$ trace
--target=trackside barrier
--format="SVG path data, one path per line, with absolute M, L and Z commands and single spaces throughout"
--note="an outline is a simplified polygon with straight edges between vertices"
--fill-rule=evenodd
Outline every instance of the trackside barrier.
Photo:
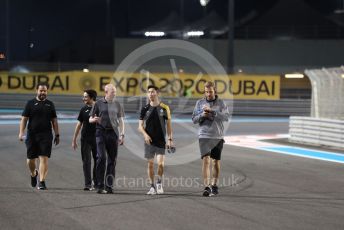
M 326 146 L 344 149 L 344 120 L 339 120 L 320 118 L 307 117 L 291 116 L 289 120 L 289 132 L 290 136 L 289 141 L 298 143 L 309 144 L 319 146 Z
M 261 116 L 306 116 L 310 114 L 310 99 L 305 99 L 301 100 L 297 99 L 281 99 L 277 101 L 273 100 L 242 100 L 226 101 L 229 106 L 233 105 L 233 114 L 236 115 Z M 48 98 L 54 102 L 58 111 L 79 111 L 79 110 L 83 104 L 81 96 L 52 95 L 48 95 Z M 173 114 L 177 114 L 186 113 L 184 114 L 192 113 L 197 99 L 191 98 L 163 97 L 162 100 L 169 105 Z M 34 98 L 35 94 L 0 94 L 0 108 L 5 109 L 23 109 L 27 100 Z M 139 112 L 142 106 L 147 103 L 146 97 L 118 97 L 118 99 L 124 106 L 125 112 Z
M 305 70 L 305 74 L 309 77 L 312 87 L 311 116 L 309 117 L 291 117 L 289 121 L 289 126 L 290 142 L 297 142 L 305 144 L 311 144 L 319 146 L 328 146 L 344 149 L 344 77 L 344 67 L 342 66 L 337 68 L 328 68 Z

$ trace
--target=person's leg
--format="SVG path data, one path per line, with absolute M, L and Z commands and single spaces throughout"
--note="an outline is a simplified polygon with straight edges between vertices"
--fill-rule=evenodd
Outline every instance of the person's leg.
M 106 158 L 104 136 L 103 131 L 99 130 L 97 130 L 96 138 L 97 148 L 97 157 L 96 170 L 98 186 L 98 192 L 101 192 L 103 189 L 104 191 L 104 179 L 106 163 Z
M 91 189 L 92 185 L 91 174 L 91 146 L 88 142 L 87 140 L 82 139 L 81 142 L 81 154 L 83 166 L 84 179 L 84 183 L 85 189 Z
M 157 169 L 158 178 L 156 186 L 156 190 L 157 194 L 163 194 L 164 192 L 162 185 L 163 174 L 164 170 L 164 160 L 165 156 L 162 154 L 158 154 L 157 157 L 158 171 Z
M 48 170 L 48 159 L 49 159 L 51 155 L 52 145 L 53 138 L 52 133 L 39 133 L 41 134 L 36 134 L 35 140 L 38 144 L 39 148 L 38 147 L 39 163 L 39 179 L 40 183 L 39 185 L 39 189 L 46 189 L 45 182 L 47 176 Z
M 106 185 L 105 183 L 106 190 L 110 193 L 112 193 L 113 185 L 113 181 L 115 178 L 115 170 L 117 158 L 118 150 L 118 139 L 117 135 L 113 132 L 107 132 L 106 137 L 106 148 L 108 156 L 107 161 L 106 180 Z
M 210 196 L 211 192 L 210 183 L 210 156 L 211 150 L 212 140 L 207 138 L 200 138 L 199 141 L 199 145 L 201 154 L 202 164 L 202 169 L 203 183 L 205 187 L 203 191 L 203 196 Z
M 48 157 L 46 156 L 39 156 L 39 174 L 40 182 L 45 181 L 48 171 Z
M 32 178 L 33 177 L 37 177 L 38 172 L 36 168 L 38 161 L 37 163 L 38 157 L 38 145 L 35 141 L 34 139 L 34 135 L 30 135 L 29 137 L 29 132 L 27 132 L 27 137 L 25 141 L 25 142 L 27 149 L 27 165 L 29 169 Z M 34 186 L 32 182 L 32 187 L 35 187 L 35 184 Z M 33 183 L 33 180 L 32 181 Z
M 144 156 L 147 160 L 147 174 L 150 181 L 150 188 L 148 192 L 147 191 L 147 195 L 155 195 L 156 193 L 156 191 L 154 181 L 154 160 L 155 154 L 153 146 L 151 145 L 144 144 Z
M 157 157 L 158 170 L 157 171 L 158 177 L 158 181 L 162 179 L 164 171 L 164 162 L 165 156 L 161 154 L 158 154 Z
M 211 188 L 212 192 L 212 195 L 216 195 L 219 193 L 217 184 L 218 182 L 220 171 L 220 164 L 221 154 L 223 147 L 224 140 L 218 140 L 215 147 L 213 148 L 211 152 L 212 164 L 212 184 Z
M 96 170 L 97 154 L 97 147 L 95 138 L 93 139 L 92 140 L 91 148 L 93 160 L 93 183 L 95 187 L 96 188 L 98 184 L 96 174 Z
M 202 166 L 203 182 L 205 187 L 203 191 L 203 196 L 210 196 L 211 194 L 210 177 L 210 156 L 208 155 L 204 155 L 202 159 Z
M 36 168 L 36 162 L 37 158 L 33 158 L 35 159 L 27 159 L 27 163 L 28 167 L 29 167 L 31 180 L 30 179 L 31 185 L 32 187 L 36 187 L 37 184 L 38 172 Z
M 154 158 L 150 158 L 152 159 L 147 159 L 147 164 L 148 162 L 147 169 L 147 173 L 150 180 L 150 184 L 153 185 L 154 185 L 154 175 L 155 177 L 154 172 Z
M 29 168 L 31 176 L 33 177 L 36 176 L 36 162 L 37 158 L 33 158 L 35 159 L 27 159 L 27 164 Z
M 202 158 L 202 170 L 203 178 L 203 182 L 205 186 L 206 187 L 210 185 L 210 157 L 211 156 L 207 155 Z
M 216 185 L 218 182 L 218 180 L 220 172 L 220 160 L 212 159 L 212 185 Z
M 147 172 L 150 182 L 150 188 L 148 192 L 147 191 L 147 195 L 155 195 L 156 193 L 156 191 L 154 183 L 154 157 L 152 158 L 147 158 Z

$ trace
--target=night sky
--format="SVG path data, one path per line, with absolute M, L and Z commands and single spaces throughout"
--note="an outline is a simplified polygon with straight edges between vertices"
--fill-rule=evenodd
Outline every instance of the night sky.
M 50 1 L 36 0 L 0 0 L 0 53 L 6 53 L 6 48 L 9 48 L 9 57 L 11 61 L 57 61 L 56 57 L 51 55 L 52 51 L 65 47 L 70 47 L 81 42 L 86 36 L 92 40 L 105 39 L 111 40 L 115 37 L 128 37 L 132 36 L 131 32 L 143 30 L 162 21 L 173 11 L 181 16 L 181 3 L 183 3 L 183 21 L 184 25 L 198 20 L 211 12 L 216 12 L 221 20 L 227 21 L 227 8 L 228 0 L 211 0 L 205 9 L 200 5 L 199 0 L 76 0 L 54 0 Z M 237 0 L 235 7 L 235 18 L 238 28 L 257 23 L 272 8 L 280 1 L 276 0 Z M 326 24 L 326 18 L 337 7 L 341 7 L 341 1 L 333 0 L 281 0 L 290 3 L 290 10 L 292 10 L 292 3 L 296 1 L 304 1 L 313 10 L 324 16 L 325 19 L 307 23 Z M 276 21 L 280 24 L 292 25 L 297 23 L 290 18 L 283 21 Z M 262 20 L 261 24 L 273 24 L 274 20 Z M 245 21 L 245 17 L 253 12 L 255 16 Z M 304 15 L 306 21 L 308 11 Z M 77 56 L 73 61 L 78 62 Z

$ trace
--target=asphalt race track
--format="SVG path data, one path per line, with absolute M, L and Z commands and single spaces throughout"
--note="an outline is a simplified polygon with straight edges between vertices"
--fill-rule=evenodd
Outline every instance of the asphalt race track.
M 201 170 L 201 161 L 198 156 L 197 137 L 193 126 L 186 117 L 173 125 L 177 153 L 167 156 L 166 163 L 164 185 L 165 194 L 153 196 L 144 195 L 148 190 L 146 183 L 146 162 L 139 156 L 143 145 L 143 139 L 136 133 L 137 124 L 134 114 L 127 126 L 125 147 L 120 147 L 116 171 L 116 181 L 115 194 L 98 194 L 94 191 L 87 192 L 83 191 L 83 180 L 80 148 L 75 153 L 70 146 L 75 124 L 71 121 L 60 124 L 61 144 L 53 148 L 52 157 L 49 162 L 49 171 L 46 183 L 49 190 L 41 191 L 30 187 L 30 179 L 26 163 L 25 145 L 17 140 L 19 126 L 18 122 L 0 124 L 1 159 L 0 164 L 1 183 L 0 188 L 0 229 L 149 229 L 295 229 L 344 229 L 344 189 L 343 164 L 276 153 L 225 144 L 221 162 L 220 194 L 215 197 L 202 197 Z M 288 119 L 265 118 L 263 119 L 234 119 L 226 133 L 232 135 L 288 134 Z M 174 157 L 180 157 L 181 161 L 173 161 Z M 189 156 L 184 159 L 183 154 Z

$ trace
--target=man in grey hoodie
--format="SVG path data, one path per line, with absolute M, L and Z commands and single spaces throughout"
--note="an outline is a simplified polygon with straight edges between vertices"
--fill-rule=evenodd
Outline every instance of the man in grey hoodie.
M 204 87 L 205 91 L 205 97 L 197 101 L 192 116 L 193 124 L 199 124 L 199 144 L 202 162 L 202 171 L 205 188 L 203 192 L 203 196 L 210 196 L 218 194 L 218 188 L 217 184 L 219 176 L 221 154 L 223 146 L 224 122 L 229 120 L 230 114 L 227 106 L 224 101 L 217 97 L 215 85 L 213 82 L 206 82 Z M 212 158 L 212 182 L 210 176 L 210 162 Z

